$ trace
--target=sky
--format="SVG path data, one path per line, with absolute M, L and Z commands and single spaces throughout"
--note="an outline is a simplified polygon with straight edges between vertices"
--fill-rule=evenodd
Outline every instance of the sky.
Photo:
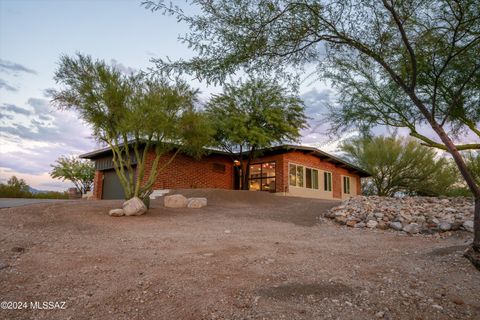
M 5 182 L 13 175 L 25 179 L 28 184 L 36 189 L 64 191 L 73 184 L 50 178 L 51 165 L 61 155 L 78 155 L 95 149 L 99 147 L 91 137 L 90 130 L 73 112 L 61 111 L 51 106 L 45 89 L 55 88 L 53 77 L 59 58 L 63 54 L 71 55 L 80 52 L 116 65 L 125 71 L 152 68 L 151 58 L 168 57 L 173 59 L 193 57 L 194 53 L 176 39 L 189 30 L 185 25 L 177 23 L 175 19 L 147 10 L 136 0 L 0 0 L 0 182 Z M 302 96 L 305 100 L 308 115 L 315 119 L 326 102 L 332 97 L 333 93 L 325 84 L 317 83 L 302 87 Z M 322 132 L 323 128 L 314 122 L 311 128 L 303 134 L 303 143 L 317 145 L 328 151 L 335 148 L 337 141 L 330 141 Z M 218 93 L 221 89 L 193 81 L 191 85 L 201 90 L 201 98 L 205 100 L 213 93 Z

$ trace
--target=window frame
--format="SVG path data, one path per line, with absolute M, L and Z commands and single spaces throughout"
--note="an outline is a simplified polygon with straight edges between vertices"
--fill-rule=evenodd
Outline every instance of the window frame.
M 320 180 L 320 169 L 311 167 L 308 167 L 304 165 L 289 162 L 288 167 L 288 184 L 290 187 L 294 187 L 307 189 L 314 190 L 319 190 Z M 310 187 L 307 186 L 307 170 L 310 170 Z M 298 178 L 299 168 L 302 168 L 301 186 Z M 294 178 L 295 184 L 292 184 L 292 178 Z M 293 171 L 292 169 L 293 166 Z
M 343 193 L 346 194 L 351 194 L 350 181 L 351 180 L 349 176 L 343 176 Z
M 250 164 L 250 170 L 248 180 L 248 182 L 249 186 L 251 181 L 258 181 L 260 186 L 259 192 L 260 191 L 276 192 L 276 184 L 277 166 L 276 161 L 265 161 L 263 162 L 258 162 Z M 274 176 L 264 176 L 263 168 L 262 164 L 269 164 L 273 163 L 275 168 L 274 171 Z M 263 180 L 272 180 L 270 179 L 274 179 L 275 185 L 275 189 L 273 190 L 267 190 L 263 188 Z M 261 171 L 260 169 L 260 173 L 258 177 L 251 178 L 252 173 L 251 171 L 251 167 L 256 165 L 260 165 Z
M 323 171 L 324 173 L 324 191 L 327 192 L 331 192 L 332 190 L 332 185 L 333 179 L 332 172 L 328 171 Z M 327 178 L 328 176 L 328 180 Z

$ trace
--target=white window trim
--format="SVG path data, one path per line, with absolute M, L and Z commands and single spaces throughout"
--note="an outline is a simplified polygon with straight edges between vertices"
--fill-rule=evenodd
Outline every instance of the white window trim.
M 325 170 L 322 170 L 322 173 L 328 173 L 330 174 L 330 190 L 325 190 L 325 180 L 324 180 L 323 187 L 323 192 L 333 192 L 333 172 Z M 323 180 L 324 178 L 325 179 L 325 175 L 323 174 Z
M 309 190 L 325 192 L 320 186 L 321 184 L 321 174 L 325 171 L 320 169 L 308 166 L 294 162 L 288 162 L 288 185 L 289 187 L 305 189 Z M 290 165 L 292 165 L 303 167 L 303 186 L 298 186 L 296 185 L 294 186 L 290 184 Z M 317 175 L 318 180 L 317 183 L 318 188 L 313 188 L 313 181 L 312 184 L 312 188 L 310 188 L 306 187 L 306 169 L 309 169 L 316 170 L 318 174 Z M 295 176 L 296 174 L 296 169 L 295 171 Z M 328 191 L 326 192 L 330 192 L 332 191 Z M 297 185 L 297 180 L 296 183 Z M 333 190 L 333 185 L 332 188 Z

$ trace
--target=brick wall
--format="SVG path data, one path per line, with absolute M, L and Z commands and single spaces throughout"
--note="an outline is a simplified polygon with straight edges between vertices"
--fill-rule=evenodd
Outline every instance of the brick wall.
M 204 188 L 234 189 L 233 164 L 230 157 L 222 155 L 208 155 L 198 160 L 182 154 L 178 154 L 172 162 L 161 170 L 154 184 L 154 189 Z M 343 175 L 355 178 L 356 194 L 361 194 L 360 176 L 352 173 L 347 170 L 315 156 L 298 151 L 292 151 L 283 154 L 271 155 L 259 157 L 254 160 L 252 164 L 264 162 L 275 162 L 276 166 L 276 192 L 289 192 L 288 175 L 288 167 L 289 163 L 293 163 L 304 166 L 332 172 L 332 188 L 333 198 L 342 199 L 342 177 Z M 102 199 L 103 173 L 96 170 L 94 184 L 94 199 Z M 154 160 L 155 156 L 153 151 L 147 155 L 146 166 L 146 175 L 148 175 Z M 159 163 L 159 168 L 163 168 L 171 157 L 171 153 L 162 157 Z M 217 165 L 225 166 L 225 171 L 221 172 Z
M 276 161 L 276 192 L 289 192 L 288 175 L 288 167 L 289 163 L 292 163 L 318 169 L 332 172 L 332 185 L 333 197 L 340 199 L 342 196 L 342 175 L 353 177 L 356 181 L 356 193 L 360 195 L 360 177 L 357 175 L 350 172 L 344 168 L 339 167 L 327 161 L 321 159 L 313 155 L 304 153 L 299 151 L 293 151 L 273 156 L 259 157 L 253 163 L 272 161 Z
M 190 188 L 210 188 L 233 189 L 233 163 L 229 156 L 217 155 L 207 155 L 200 159 L 195 159 L 179 153 L 172 162 L 168 166 L 164 167 L 172 155 L 168 154 L 161 157 L 158 168 L 165 167 L 159 173 L 154 185 L 154 189 L 167 189 Z M 147 157 L 146 165 L 145 166 L 147 175 L 152 166 L 155 156 L 155 152 L 150 152 Z M 220 170 L 223 165 L 226 171 Z M 144 177 L 144 182 L 147 180 Z
M 96 171 L 95 174 L 94 179 L 94 183 L 93 198 L 97 200 L 98 200 L 102 199 L 102 195 L 103 189 L 102 191 L 103 185 L 103 172 L 101 171 Z

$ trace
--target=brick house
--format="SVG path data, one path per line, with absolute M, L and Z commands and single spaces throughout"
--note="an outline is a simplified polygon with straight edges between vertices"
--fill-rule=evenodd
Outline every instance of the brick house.
M 370 176 L 365 171 L 340 159 L 312 147 L 288 145 L 283 145 L 261 150 L 261 156 L 257 157 L 251 164 L 249 178 L 250 190 L 274 192 L 280 195 L 327 199 L 344 199 L 361 193 L 360 178 Z M 208 154 L 197 160 L 183 154 L 178 154 L 172 162 L 160 172 L 154 185 L 154 189 L 203 188 L 240 189 L 240 180 L 237 165 L 227 153 L 220 151 L 210 150 Z M 96 169 L 94 185 L 94 198 L 99 199 L 120 199 L 124 197 L 122 188 L 113 168 L 111 151 L 107 148 L 80 155 L 81 158 L 94 160 Z M 150 169 L 155 156 L 152 151 L 148 156 L 146 164 L 146 173 Z M 160 166 L 168 160 L 170 156 L 165 156 L 165 160 L 160 162 Z

